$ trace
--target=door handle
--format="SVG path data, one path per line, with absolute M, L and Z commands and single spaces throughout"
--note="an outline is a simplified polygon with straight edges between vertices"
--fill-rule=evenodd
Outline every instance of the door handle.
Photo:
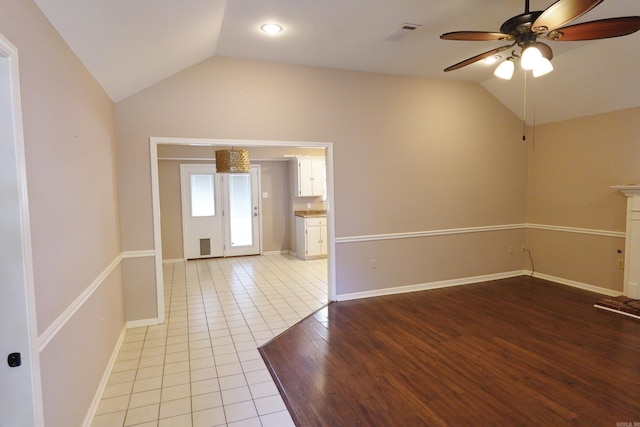
M 22 363 L 21 358 L 21 354 L 19 353 L 11 353 L 10 355 L 9 353 L 7 360 L 9 367 L 17 367 L 21 366 Z

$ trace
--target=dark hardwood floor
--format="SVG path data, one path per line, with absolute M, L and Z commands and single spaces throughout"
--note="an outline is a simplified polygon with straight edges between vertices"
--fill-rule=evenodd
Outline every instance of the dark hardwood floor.
M 619 423 L 640 423 L 640 321 L 594 308 L 594 304 L 602 295 L 524 276 L 518 278 L 405 294 L 334 303 L 329 305 L 262 347 L 260 351 L 297 426 L 615 426 Z

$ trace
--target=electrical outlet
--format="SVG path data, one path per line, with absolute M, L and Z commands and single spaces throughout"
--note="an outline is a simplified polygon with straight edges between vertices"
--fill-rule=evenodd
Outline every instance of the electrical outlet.
M 508 245 L 507 249 L 507 253 L 510 254 L 514 253 L 513 252 L 513 247 L 512 245 Z
M 618 268 L 620 269 L 624 269 L 624 261 L 623 259 L 619 259 L 618 262 Z
M 370 268 L 372 269 L 376 269 L 377 267 L 377 260 L 373 259 L 370 262 Z

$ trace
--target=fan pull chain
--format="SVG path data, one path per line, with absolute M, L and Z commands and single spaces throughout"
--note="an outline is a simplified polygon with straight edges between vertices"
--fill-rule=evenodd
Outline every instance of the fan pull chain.
M 523 107 L 523 131 L 522 140 L 526 142 L 526 117 L 527 95 L 527 73 L 525 70 L 524 77 L 524 86 Z
M 537 93 L 538 93 L 535 89 L 535 78 L 533 81 L 533 88 L 534 92 L 533 97 L 533 110 L 532 131 L 532 150 L 535 151 L 536 131 L 536 123 L 537 101 Z

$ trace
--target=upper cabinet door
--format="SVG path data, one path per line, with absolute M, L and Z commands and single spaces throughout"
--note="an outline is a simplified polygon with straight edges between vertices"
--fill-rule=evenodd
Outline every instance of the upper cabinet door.
M 325 158 L 296 158 L 295 160 L 297 169 L 296 190 L 296 195 L 299 197 L 311 197 L 324 196 L 326 185 Z

